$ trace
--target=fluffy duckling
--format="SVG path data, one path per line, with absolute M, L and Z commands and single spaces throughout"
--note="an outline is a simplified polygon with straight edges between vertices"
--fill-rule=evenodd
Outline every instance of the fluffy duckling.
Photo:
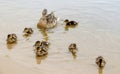
M 96 59 L 96 63 L 100 68 L 105 66 L 106 62 L 102 56 L 98 56 Z
M 12 33 L 14 34 L 8 34 L 7 39 L 8 40 L 6 40 L 8 44 L 11 44 L 17 42 L 17 38 L 16 34 Z
M 77 45 L 74 43 L 73 43 L 69 45 L 69 50 L 71 53 L 75 55 L 78 49 L 77 50 Z
M 41 44 L 41 42 L 40 41 L 36 41 L 34 45 L 35 46 L 40 46 Z
M 37 57 L 38 56 L 43 56 L 48 54 L 48 52 L 46 48 L 42 46 L 38 46 L 35 51 Z
M 41 42 L 40 41 L 36 41 L 34 45 L 33 46 L 35 51 L 37 48 L 37 47 L 41 46 Z
M 78 23 L 75 21 L 69 21 L 67 18 L 64 22 L 66 23 L 66 26 L 76 26 Z
M 55 16 L 53 12 L 52 12 L 49 14 L 47 14 L 47 9 L 44 9 L 42 12 L 42 16 L 39 21 L 37 25 L 38 28 L 52 28 L 57 25 L 57 21 L 58 21 L 57 17 Z
M 34 50 L 36 54 L 36 56 L 42 56 L 48 54 L 48 50 L 49 44 L 47 41 L 36 41 L 34 45 L 35 49 Z
M 39 41 L 36 41 L 34 45 L 34 47 L 43 46 L 47 48 L 49 47 L 49 43 L 46 41 L 41 41 L 43 42 Z
M 24 28 L 24 31 L 23 32 L 25 36 L 31 35 L 33 32 L 32 28 Z
M 47 48 L 49 47 L 49 42 L 45 41 L 42 41 L 41 44 L 41 46 L 43 46 Z

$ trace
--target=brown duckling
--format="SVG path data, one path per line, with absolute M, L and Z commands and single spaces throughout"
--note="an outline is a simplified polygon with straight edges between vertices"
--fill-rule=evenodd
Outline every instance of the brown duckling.
M 77 50 L 77 45 L 74 43 L 73 43 L 69 45 L 69 50 L 71 53 L 75 55 L 78 49 Z
M 67 18 L 64 22 L 66 23 L 66 26 L 76 26 L 78 23 L 75 21 L 69 21 Z
M 48 48 L 50 44 L 48 44 L 50 43 L 46 41 L 42 41 L 41 44 L 41 46 L 43 46 L 47 48 Z
M 48 54 L 48 49 L 46 47 L 42 46 L 37 46 L 35 50 L 36 56 L 43 56 Z
M 35 46 L 40 46 L 41 44 L 41 42 L 40 41 L 36 41 L 34 45 Z
M 49 43 L 46 41 L 41 41 L 43 42 L 39 41 L 36 41 L 34 45 L 34 47 L 43 46 L 47 48 L 49 47 Z
M 36 41 L 34 45 L 35 49 L 34 50 L 36 54 L 36 56 L 42 56 L 48 54 L 48 50 L 49 44 L 47 41 Z
M 24 28 L 24 31 L 23 32 L 25 36 L 31 35 L 33 32 L 32 28 Z
M 12 33 L 14 34 L 8 34 L 7 39 L 8 40 L 6 40 L 8 44 L 11 44 L 17 42 L 17 38 L 16 34 Z
M 105 66 L 106 62 L 104 58 L 102 56 L 98 56 L 96 59 L 96 63 L 100 68 Z

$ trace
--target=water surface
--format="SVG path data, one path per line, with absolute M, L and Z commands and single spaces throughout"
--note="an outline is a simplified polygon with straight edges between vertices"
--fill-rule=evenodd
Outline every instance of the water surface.
M 38 74 L 38 73 L 47 74 L 75 74 L 79 73 L 86 74 L 114 74 L 112 73 L 119 74 L 120 72 L 120 58 L 119 60 L 120 54 L 120 20 L 119 22 L 120 16 L 119 17 L 120 9 L 120 1 L 118 0 L 65 0 L 28 0 L 10 0 L 12 1 L 6 0 L 1 0 L 0 3 L 0 34 L 0 56 L 5 57 L 7 56 L 9 58 L 13 61 L 16 62 L 21 65 L 26 67 L 29 70 Z M 47 31 L 39 30 L 36 25 L 39 20 L 41 16 L 41 13 L 44 8 L 48 8 L 48 12 L 55 11 L 56 17 L 57 15 L 60 19 L 58 26 L 53 29 Z M 46 40 L 51 43 L 49 50 L 49 54 L 47 56 L 41 57 L 35 57 L 35 55 L 33 49 L 34 42 L 38 40 Z M 18 41 L 17 44 L 10 47 L 6 45 L 6 38 L 9 33 L 16 33 L 18 37 Z M 95 58 L 100 55 L 103 56 L 106 60 L 107 64 L 103 70 L 99 69 L 98 68 L 95 63 Z M 76 59 L 72 56 L 72 54 L 68 52 L 68 47 L 70 43 L 76 43 L 78 47 L 78 51 Z M 64 25 L 63 21 L 66 18 L 71 20 L 75 20 L 79 22 L 78 26 L 74 28 L 65 28 L 65 23 Z M 34 32 L 34 34 L 27 38 L 23 37 L 23 33 L 22 33 L 25 27 L 29 27 L 33 28 Z M 1 73 L 5 74 L 5 70 Z M 6 63 L 6 68 L 8 68 L 7 65 Z M 26 73 L 29 73 L 27 70 Z

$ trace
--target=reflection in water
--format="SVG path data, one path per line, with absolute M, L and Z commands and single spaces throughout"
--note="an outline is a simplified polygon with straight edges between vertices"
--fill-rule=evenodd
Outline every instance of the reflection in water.
M 100 69 L 99 67 L 98 74 L 103 74 L 103 67 L 101 67 Z
M 40 30 L 42 35 L 43 35 L 43 39 L 46 41 L 48 41 L 48 37 L 47 30 L 46 29 L 42 29 Z
M 43 39 L 45 40 L 42 41 L 48 41 L 48 37 L 47 30 L 45 29 L 40 29 L 41 34 L 43 35 Z M 36 60 L 37 64 L 40 64 L 42 60 L 46 59 L 47 57 L 47 55 L 43 55 L 45 56 L 36 56 Z
M 23 37 L 27 39 L 25 40 L 29 40 L 29 37 L 32 35 L 29 35 L 23 34 Z
M 43 56 L 39 56 L 41 57 L 37 56 L 36 57 L 36 63 L 39 64 L 41 63 L 41 61 L 46 59 L 47 57 L 47 55 Z
M 27 38 L 31 36 L 31 34 L 23 34 L 23 37 Z
M 6 45 L 8 49 L 11 49 L 18 43 L 16 42 L 17 43 L 7 44 Z
M 76 59 L 77 55 L 73 53 L 72 52 L 73 59 Z
M 74 28 L 78 25 L 73 25 L 69 26 L 65 26 L 65 31 L 68 31 L 70 27 L 71 28 Z

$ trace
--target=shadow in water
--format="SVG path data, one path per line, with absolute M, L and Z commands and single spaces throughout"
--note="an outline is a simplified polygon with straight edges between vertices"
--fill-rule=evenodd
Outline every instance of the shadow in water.
M 104 67 L 98 69 L 98 74 L 103 74 L 103 68 Z
M 68 26 L 65 26 L 65 31 L 68 31 L 70 27 L 71 28 L 74 28 L 78 25 L 72 25 Z
M 47 57 L 47 55 L 43 55 L 45 56 L 36 56 L 36 62 L 37 64 L 41 64 L 41 61 L 46 59 Z
M 77 57 L 76 53 L 72 53 L 73 59 L 76 59 Z
M 17 45 L 17 42 L 10 44 L 7 43 L 6 45 L 9 50 L 11 50 L 13 48 L 15 48 L 13 47 Z
M 48 37 L 47 30 L 45 29 L 40 29 L 41 34 L 43 35 L 43 39 L 44 41 L 48 41 L 49 38 Z
M 23 37 L 26 38 L 30 37 L 32 35 L 30 34 L 23 34 Z
M 29 39 L 31 36 L 31 34 L 23 34 L 23 37 L 27 39 L 25 40 L 29 40 Z

